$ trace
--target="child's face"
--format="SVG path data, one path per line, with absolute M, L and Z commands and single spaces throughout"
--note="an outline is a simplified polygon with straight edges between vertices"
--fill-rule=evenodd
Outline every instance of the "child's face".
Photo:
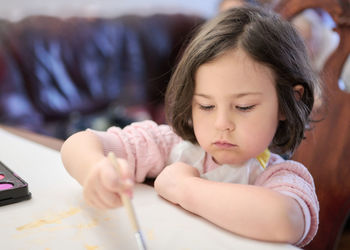
M 273 138 L 277 128 L 279 120 L 278 100 L 272 70 L 265 66 L 254 61 L 246 55 L 243 50 L 238 49 L 229 51 L 212 62 L 201 65 L 197 71 L 195 77 L 195 91 L 192 103 L 192 118 L 195 135 L 200 146 L 213 157 L 216 162 L 220 164 L 239 164 L 243 163 L 249 159 L 258 155 L 268 147 Z

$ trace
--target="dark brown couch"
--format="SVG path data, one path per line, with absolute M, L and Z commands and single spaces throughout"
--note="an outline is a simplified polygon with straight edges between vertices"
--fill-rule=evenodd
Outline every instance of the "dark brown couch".
M 40 133 L 64 139 L 72 133 L 87 127 L 116 125 L 123 126 L 136 119 L 133 110 L 137 109 L 147 113 L 152 119 L 163 123 L 162 107 L 163 95 L 173 67 L 182 48 L 196 27 L 205 20 L 196 16 L 159 14 L 150 16 L 140 16 L 132 15 L 113 18 L 75 18 L 63 19 L 45 16 L 31 16 L 17 22 L 0 20 L 0 124 L 24 128 Z

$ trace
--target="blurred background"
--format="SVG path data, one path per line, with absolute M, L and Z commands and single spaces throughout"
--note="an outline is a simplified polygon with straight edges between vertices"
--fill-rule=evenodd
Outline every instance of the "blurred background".
M 279 0 L 146 0 L 29 0 L 0 0 L 0 123 L 12 126 L 24 128 L 63 139 L 75 132 L 90 127 L 103 130 L 112 125 L 124 126 L 135 120 L 152 119 L 159 123 L 165 122 L 163 111 L 163 96 L 172 71 L 183 48 L 198 26 L 215 15 L 221 10 L 240 4 L 256 2 L 272 9 Z M 336 26 L 327 12 L 317 9 L 309 9 L 294 18 L 293 22 L 304 38 L 315 71 L 320 72 L 327 58 L 336 48 L 339 42 L 339 35 L 331 30 Z M 340 87 L 345 90 L 349 84 L 346 76 L 339 79 Z M 349 74 L 350 70 L 344 70 L 344 74 Z
M 198 26 L 218 13 L 221 8 L 220 3 L 225 2 L 230 9 L 232 4 L 257 2 L 273 8 L 279 0 L 146 0 L 24 0 L 0 1 L 0 123 L 28 129 L 64 139 L 72 133 L 87 127 L 94 127 L 104 129 L 112 124 L 123 126 L 135 120 L 152 119 L 160 123 L 164 122 L 162 99 L 173 68 L 182 49 Z M 307 9 L 293 19 L 293 23 L 305 39 L 312 65 L 317 72 L 321 72 L 327 58 L 339 45 L 339 35 L 333 31 L 335 25 L 331 17 L 321 9 Z M 343 90 L 350 91 L 350 60 L 347 61 L 338 85 Z M 111 113 L 113 121 L 101 122 L 99 111 L 102 118 Z M 92 114 L 93 124 L 87 116 Z M 126 114 L 125 108 L 132 111 Z
M 219 0 L 151 0 L 144 1 L 142 0 L 58 0 L 29 0 L 14 0 L 10 1 L 4 0 L 0 0 L 0 16 L 12 20 L 19 20 L 25 16 L 43 14 L 65 17 L 76 16 L 99 16 L 112 17 L 127 14 L 136 14 L 147 15 L 155 13 L 176 13 L 197 14 L 205 17 L 209 17 L 215 14 Z

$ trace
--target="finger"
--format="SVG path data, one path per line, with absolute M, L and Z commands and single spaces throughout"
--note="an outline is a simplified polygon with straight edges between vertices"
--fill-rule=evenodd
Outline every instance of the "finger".
M 91 180 L 91 175 L 89 175 L 83 186 L 83 195 L 85 202 L 89 205 L 93 207 L 96 207 L 94 202 L 93 201 L 93 183 L 89 180 Z
M 111 191 L 109 191 L 104 189 L 99 178 L 98 174 L 96 175 L 95 175 L 93 179 L 91 179 L 85 183 L 83 191 L 84 198 L 87 203 L 93 207 L 97 208 L 102 209 L 112 208 L 121 203 L 119 202 L 118 201 L 118 197 L 111 195 L 110 198 L 108 193 Z
M 130 170 L 130 168 L 127 161 L 125 159 L 119 158 L 117 160 L 119 167 L 119 173 L 121 173 L 122 179 L 122 185 L 123 183 L 122 190 L 123 188 L 122 192 L 123 192 L 129 196 L 131 199 L 133 195 L 134 178 L 134 174 Z
M 102 209 L 110 209 L 115 208 L 121 206 L 121 201 L 118 194 L 111 195 L 111 193 L 103 193 L 96 191 L 95 197 L 95 201 L 98 202 L 98 203 Z
M 88 205 L 97 209 L 104 209 L 104 206 L 103 208 L 102 203 L 96 193 L 91 190 L 87 191 L 84 190 L 84 199 L 85 201 Z
M 105 187 L 101 181 L 100 179 L 96 184 L 95 189 L 96 194 L 102 202 L 105 207 L 108 208 L 114 208 L 121 205 L 121 199 L 119 194 L 111 191 L 106 188 Z
M 87 200 L 86 200 L 89 205 L 94 208 L 99 209 L 103 209 L 104 211 L 104 207 L 100 204 L 102 204 L 98 197 L 94 196 L 95 197 L 91 197 Z
M 125 167 L 125 163 L 120 163 L 122 164 L 121 169 L 121 175 L 118 174 L 118 171 L 116 171 L 115 167 L 110 164 L 102 169 L 101 170 L 101 181 L 107 189 L 111 191 L 120 192 L 128 190 L 131 190 L 134 184 L 132 179 L 128 178 L 129 174 L 127 169 Z
M 125 159 L 119 158 L 117 158 L 117 162 L 118 162 L 121 174 L 122 179 L 128 179 L 133 180 L 134 178 L 134 176 L 130 170 L 129 164 L 128 163 Z
M 110 204 L 104 200 L 103 196 L 101 196 L 101 193 L 96 189 L 90 191 L 90 194 L 84 197 L 88 204 L 93 207 L 99 209 L 104 209 L 102 210 L 114 208 L 117 207 L 112 204 Z M 117 203 L 116 206 L 118 203 L 117 201 Z M 120 203 L 121 205 L 121 202 Z

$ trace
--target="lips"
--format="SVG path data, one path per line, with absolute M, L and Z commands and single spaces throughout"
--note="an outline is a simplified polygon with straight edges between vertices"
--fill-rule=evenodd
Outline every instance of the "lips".
M 216 147 L 223 149 L 228 149 L 233 148 L 238 146 L 227 141 L 218 141 L 213 143 Z

